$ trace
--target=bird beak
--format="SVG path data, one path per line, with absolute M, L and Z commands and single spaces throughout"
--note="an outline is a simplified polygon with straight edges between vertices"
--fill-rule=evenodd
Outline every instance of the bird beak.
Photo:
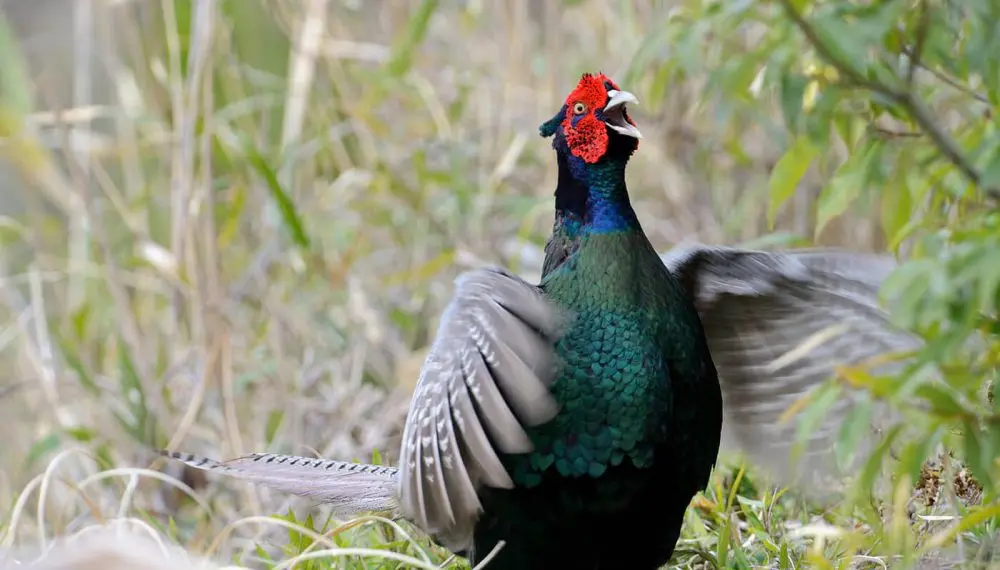
M 607 93 L 608 97 L 608 101 L 603 111 L 605 122 L 611 129 L 623 135 L 641 139 L 642 136 L 638 128 L 625 118 L 625 103 L 631 103 L 638 104 L 637 98 L 629 92 L 617 90 L 609 90 Z

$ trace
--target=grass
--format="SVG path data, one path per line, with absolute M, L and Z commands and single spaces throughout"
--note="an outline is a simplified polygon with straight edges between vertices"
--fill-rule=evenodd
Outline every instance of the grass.
M 0 545 L 37 553 L 57 536 L 87 534 L 105 523 L 130 528 L 130 545 L 147 535 L 226 562 L 253 567 L 310 567 L 394 568 L 405 558 L 415 567 L 436 567 L 450 557 L 410 527 L 379 519 L 328 521 L 322 506 L 164 464 L 151 449 L 168 446 L 220 458 L 259 450 L 365 460 L 377 448 L 392 462 L 408 398 L 456 272 L 482 263 L 500 263 L 534 278 L 550 220 L 555 171 L 548 142 L 535 134 L 582 72 L 603 69 L 641 99 L 633 114 L 645 136 L 627 175 L 642 224 L 661 251 L 682 240 L 783 246 L 810 242 L 809 191 L 779 214 L 774 232 L 767 228 L 767 176 L 782 150 L 766 127 L 778 110 L 717 110 L 700 95 L 706 74 L 676 74 L 661 63 L 670 40 L 662 33 L 670 11 L 684 2 L 438 2 L 202 1 L 126 2 L 96 11 L 81 34 L 95 43 L 94 61 L 75 61 L 73 90 L 45 72 L 45 62 L 63 57 L 42 41 L 4 50 L 0 130 L 8 181 L 3 187 L 0 360 L 11 370 L 0 393 L 5 428 L 0 474 Z M 711 487 L 692 504 L 675 561 L 682 567 L 886 567 L 885 541 L 928 540 L 945 530 L 958 502 L 906 498 L 862 512 L 811 503 L 740 470 L 732 460 L 717 471 Z M 861 249 L 881 247 L 877 218 L 861 207 L 828 225 L 817 241 Z M 941 475 L 934 496 L 951 493 L 951 478 Z M 165 562 L 167 554 L 150 545 L 145 559 Z M 12 47 L 17 26 L 6 26 L 1 41 Z M 806 190 L 819 188 L 818 176 L 810 173 Z

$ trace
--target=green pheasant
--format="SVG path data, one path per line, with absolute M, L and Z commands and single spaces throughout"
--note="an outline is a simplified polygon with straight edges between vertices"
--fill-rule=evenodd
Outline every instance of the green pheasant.
M 489 568 L 659 568 L 672 557 L 688 503 L 707 483 L 722 440 L 724 396 L 727 422 L 737 427 L 736 444 L 755 457 L 773 459 L 789 446 L 788 434 L 772 427 L 781 410 L 772 405 L 825 379 L 835 362 L 851 362 L 910 341 L 893 331 L 874 303 L 879 281 L 892 267 L 892 259 L 835 252 L 768 253 L 727 248 L 687 247 L 660 256 L 650 244 L 629 201 L 624 170 L 641 137 L 625 106 L 637 100 L 602 74 L 585 74 L 557 114 L 541 126 L 541 135 L 552 138 L 558 166 L 553 233 L 547 245 L 540 285 L 532 285 L 502 269 L 477 269 L 460 277 L 420 376 L 406 421 L 397 468 L 260 453 L 222 463 L 188 454 L 163 452 L 196 467 L 219 471 L 331 503 L 339 513 L 392 509 L 427 531 L 443 545 L 474 560 L 506 541 Z M 832 321 L 857 324 L 851 335 L 830 338 L 819 351 L 769 370 L 765 365 Z

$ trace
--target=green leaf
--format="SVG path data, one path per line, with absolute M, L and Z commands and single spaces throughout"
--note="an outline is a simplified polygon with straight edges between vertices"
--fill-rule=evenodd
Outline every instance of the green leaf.
M 835 131 L 849 151 L 853 152 L 858 143 L 865 131 L 866 123 L 857 116 L 853 114 L 840 114 L 832 118 L 832 123 Z
M 799 13 L 803 12 L 807 6 L 812 3 L 812 0 L 789 0 L 789 4 Z
M 266 446 L 269 446 L 273 441 L 278 429 L 283 421 L 284 415 L 284 410 L 271 410 L 268 416 L 265 431 L 265 438 Z
M 77 340 L 82 340 L 87 338 L 87 332 L 88 324 L 92 315 L 91 304 L 84 302 L 70 316 L 71 329 Z
M 257 544 L 255 550 L 257 557 L 264 561 L 271 562 L 273 561 L 270 555 L 264 548 L 261 544 Z
M 253 144 L 244 144 L 244 151 L 249 162 L 256 172 L 262 177 L 276 204 L 285 226 L 293 240 L 302 250 L 310 250 L 310 240 L 304 228 L 301 218 L 293 201 L 283 188 L 278 180 L 276 173 Z
M 96 433 L 91 428 L 83 427 L 70 427 L 65 430 L 66 434 L 77 441 L 86 443 L 95 439 Z
M 985 189 L 1000 189 L 1000 145 L 991 152 L 990 159 L 982 174 L 980 184 Z
M 436 12 L 438 0 L 424 0 L 413 13 L 403 35 L 392 48 L 391 55 L 386 65 L 386 70 L 391 77 L 399 77 L 408 71 L 412 65 L 413 55 L 419 52 L 419 46 L 426 36 L 431 17 Z
M 61 440 L 59 432 L 52 432 L 37 440 L 32 446 L 28 452 L 25 462 L 26 468 L 30 468 L 37 460 L 54 451 L 59 445 Z
M 912 441 L 905 446 L 900 454 L 900 470 L 909 476 L 911 481 L 917 481 L 922 466 L 927 459 L 930 458 L 936 445 L 940 441 L 942 430 L 938 427 L 934 427 L 930 434 L 926 437 Z
M 813 30 L 829 55 L 830 63 L 848 69 L 852 74 L 863 77 L 874 75 L 877 81 L 888 84 L 893 87 L 900 82 L 896 77 L 882 62 L 871 57 L 872 46 L 881 45 L 885 36 L 898 28 L 900 17 L 907 8 L 907 2 L 900 0 L 885 0 L 870 5 L 866 4 L 828 3 L 815 10 L 811 19 Z M 851 14 L 845 19 L 845 13 Z
M 809 440 L 809 437 L 822 422 L 828 412 L 842 392 L 842 388 L 838 383 L 831 381 L 822 384 L 811 393 L 809 402 L 801 413 L 796 428 L 796 441 L 793 446 L 791 455 L 794 460 L 798 460 Z
M 880 154 L 881 142 L 876 139 L 871 139 L 862 152 L 853 155 L 838 168 L 833 177 L 822 190 L 817 200 L 817 215 L 815 233 L 817 237 L 830 221 L 844 212 L 850 205 L 862 192 L 869 180 L 870 165 Z
M 982 255 L 979 266 L 977 306 L 973 308 L 982 314 L 993 314 L 997 307 L 997 295 L 1000 290 L 1000 251 L 994 249 L 989 251 L 987 255 Z
M 788 547 L 787 543 L 783 542 L 780 549 L 779 558 L 779 567 L 783 570 L 793 568 L 793 565 L 791 561 Z
M 782 114 L 786 127 L 791 132 L 797 132 L 802 109 L 804 92 L 808 81 L 804 76 L 786 69 L 780 76 L 779 91 Z
M 60 333 L 55 333 L 56 344 L 67 366 L 76 373 L 77 380 L 86 391 L 92 395 L 99 395 L 101 391 L 91 374 L 87 370 L 74 347 L 70 346 Z
M 865 75 L 868 61 L 868 45 L 863 41 L 859 41 L 858 30 L 840 19 L 840 14 L 826 12 L 822 17 L 813 18 L 813 28 L 816 34 L 831 56 L 831 63 L 839 67 L 842 66 L 858 75 Z
M 868 492 L 875 487 L 875 480 L 878 476 L 881 470 L 883 462 L 892 444 L 898 436 L 902 429 L 902 425 L 897 424 L 888 430 L 883 439 L 877 447 L 868 458 L 859 475 L 855 488 L 863 496 L 856 496 L 855 498 L 859 503 L 868 499 Z
M 840 465 L 848 465 L 854 458 L 858 442 L 864 434 L 868 432 L 871 424 L 871 417 L 873 409 L 873 404 L 870 398 L 866 397 L 855 404 L 845 419 L 835 446 L 835 458 Z
M 910 161 L 908 155 L 901 153 L 895 169 L 896 174 L 883 187 L 881 199 L 881 222 L 886 240 L 891 244 L 898 243 L 900 234 L 907 229 L 913 213 L 913 201 L 906 173 L 910 166 Z
M 983 482 L 987 482 L 991 480 L 991 474 L 989 466 L 995 451 L 984 445 L 981 438 L 984 432 L 979 429 L 978 425 L 968 420 L 963 421 L 964 459 L 975 477 Z
M 939 414 L 943 416 L 950 417 L 961 415 L 965 413 L 965 409 L 948 387 L 946 386 L 930 384 L 925 384 L 918 387 L 915 391 L 915 395 L 924 399 L 929 403 L 934 413 Z
M 813 145 L 807 137 L 800 137 L 794 141 L 789 149 L 776 164 L 771 173 L 769 184 L 770 207 L 768 213 L 768 224 L 773 229 L 776 214 L 786 201 L 794 195 L 799 182 L 819 152 L 818 148 Z
M 722 519 L 722 523 L 718 529 L 718 541 L 716 547 L 716 556 L 719 566 L 726 567 L 728 563 L 732 531 L 731 524 L 734 517 L 726 516 Z

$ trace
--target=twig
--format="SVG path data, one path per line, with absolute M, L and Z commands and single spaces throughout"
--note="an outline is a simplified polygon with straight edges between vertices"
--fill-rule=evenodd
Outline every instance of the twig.
M 900 90 L 879 81 L 871 79 L 837 57 L 812 26 L 795 8 L 790 0 L 779 0 L 787 15 L 792 20 L 821 57 L 829 64 L 836 68 L 839 74 L 855 85 L 881 95 L 894 102 L 905 111 L 933 142 L 940 152 L 959 169 L 968 180 L 978 187 L 981 183 L 981 174 L 963 153 L 955 141 L 935 122 L 929 109 L 909 90 Z M 992 198 L 1000 200 L 1000 188 L 983 189 Z
M 917 68 L 922 66 L 922 55 L 925 42 L 930 23 L 929 11 L 927 7 L 926 1 L 921 1 L 918 6 L 920 11 L 917 31 L 913 49 L 909 55 L 906 82 L 912 89 Z
M 942 71 L 935 68 L 930 67 L 925 64 L 921 63 L 920 67 L 931 74 L 936 78 L 950 86 L 960 91 L 982 103 L 987 104 L 992 104 L 987 96 L 975 91 L 969 87 L 962 84 Z
M 904 108 L 917 124 L 932 140 L 941 152 L 976 186 L 981 186 L 981 175 L 972 163 L 962 152 L 955 141 L 933 120 L 930 110 L 910 92 L 905 92 L 896 102 Z M 983 189 L 994 198 L 1000 199 L 1000 189 Z
M 872 124 L 869 128 L 871 131 L 884 138 L 890 139 L 895 138 L 918 138 L 924 136 L 924 132 L 904 131 L 899 131 L 890 129 Z

